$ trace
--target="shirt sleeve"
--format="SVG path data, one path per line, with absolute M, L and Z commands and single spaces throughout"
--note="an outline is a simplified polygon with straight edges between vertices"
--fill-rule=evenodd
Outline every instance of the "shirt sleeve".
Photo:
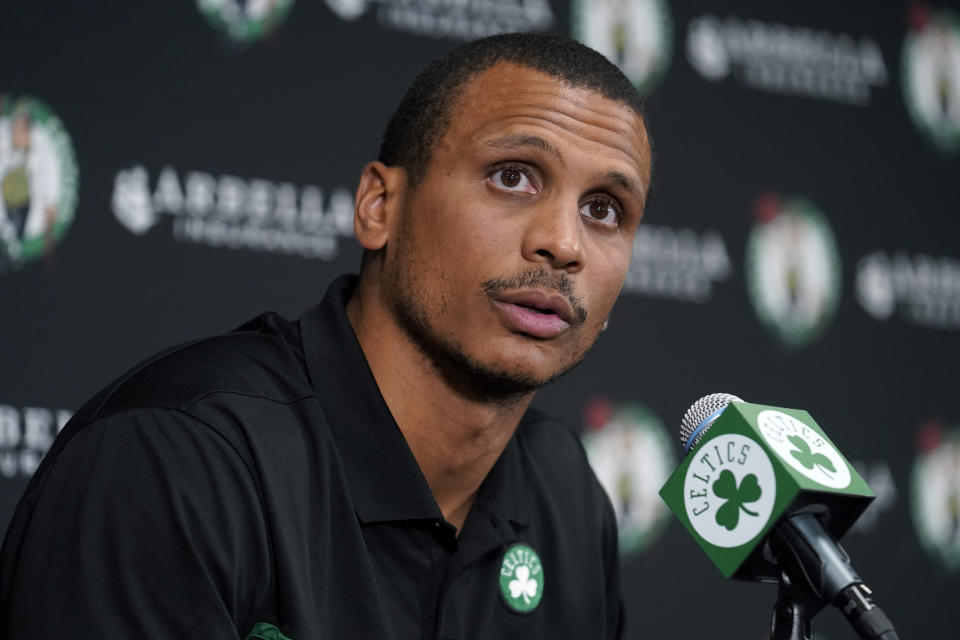
M 270 570 L 268 543 L 255 479 L 232 443 L 204 423 L 184 413 L 165 409 L 133 409 L 95 420 L 74 433 L 19 505 L 3 548 L 3 593 L 10 603 L 1 637 L 37 639 L 71 637 L 133 638 L 142 639 L 200 638 L 210 640 L 243 637 L 253 623 Z

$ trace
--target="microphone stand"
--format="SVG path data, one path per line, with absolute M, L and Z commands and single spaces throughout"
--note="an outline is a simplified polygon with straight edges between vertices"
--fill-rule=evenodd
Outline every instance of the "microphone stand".
M 800 513 L 790 517 L 777 528 L 771 540 L 774 553 L 781 568 L 778 597 L 772 620 L 772 640 L 811 640 L 811 620 L 824 606 L 831 603 L 837 607 L 863 640 L 899 640 L 892 624 L 882 610 L 873 603 L 871 590 L 863 583 L 850 564 L 849 557 L 829 531 L 821 526 L 813 514 Z
M 771 623 L 771 640 L 812 640 L 811 622 L 814 617 L 825 606 L 821 600 L 810 597 L 809 590 L 800 585 L 793 583 L 785 571 L 781 571 L 778 586 L 778 598 L 773 608 Z

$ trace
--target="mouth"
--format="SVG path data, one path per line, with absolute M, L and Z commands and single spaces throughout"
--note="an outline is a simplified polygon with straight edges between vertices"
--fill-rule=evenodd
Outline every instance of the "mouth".
M 494 297 L 494 304 L 504 315 L 508 325 L 512 330 L 538 338 L 552 338 L 562 333 L 577 322 L 573 309 L 566 299 L 556 294 L 552 295 L 536 290 L 526 290 L 507 293 L 500 293 Z
M 526 290 L 500 294 L 495 297 L 496 301 L 517 306 L 543 315 L 554 315 L 571 325 L 575 320 L 575 314 L 569 302 L 562 296 L 555 294 L 551 295 L 538 290 Z

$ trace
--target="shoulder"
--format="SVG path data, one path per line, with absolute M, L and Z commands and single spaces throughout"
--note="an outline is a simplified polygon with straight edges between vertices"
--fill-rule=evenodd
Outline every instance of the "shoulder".
M 239 462 L 252 473 L 255 465 L 245 428 L 268 425 L 277 436 L 288 431 L 282 428 L 283 419 L 293 423 L 295 419 L 274 407 L 285 408 L 298 399 L 312 397 L 312 388 L 305 370 L 297 325 L 274 314 L 265 314 L 243 325 L 234 332 L 181 345 L 155 355 L 119 377 L 79 409 L 54 442 L 31 481 L 28 493 L 41 487 L 49 470 L 60 464 L 64 454 L 100 458 L 109 447 L 122 461 L 125 451 L 150 449 L 172 464 L 187 460 L 177 452 L 205 451 L 222 462 Z
M 25 496 L 37 493 L 72 460 L 93 460 L 114 469 L 125 468 L 132 474 L 140 473 L 144 465 L 133 460 L 148 459 L 162 467 L 142 476 L 173 477 L 188 470 L 221 470 L 228 467 L 254 477 L 255 461 L 246 429 L 269 428 L 275 439 L 290 429 L 283 429 L 284 420 L 292 425 L 297 420 L 284 410 L 297 400 L 314 396 L 303 358 L 298 325 L 271 312 L 249 321 L 231 333 L 198 340 L 160 352 L 121 375 L 78 410 L 56 438 L 30 482 Z
M 123 411 L 139 408 L 162 408 L 185 411 L 211 394 L 232 394 L 286 403 L 311 393 L 296 324 L 274 313 L 268 313 L 251 320 L 231 333 L 207 338 L 171 348 L 144 361 L 115 380 L 80 409 L 75 417 L 79 421 L 90 421 Z
M 139 408 L 115 412 L 87 423 L 71 423 L 69 438 L 60 437 L 36 472 L 14 513 L 0 553 L 0 608 L 18 612 L 19 620 L 29 619 L 30 606 L 51 593 L 75 593 L 96 582 L 100 607 L 83 608 L 83 599 L 64 597 L 58 617 L 31 621 L 39 630 L 66 618 L 77 620 L 97 618 L 106 627 L 121 629 L 131 621 L 115 614 L 120 603 L 168 603 L 179 598 L 180 611 L 197 627 L 233 624 L 223 602 L 233 602 L 245 610 L 261 597 L 263 576 L 269 575 L 269 535 L 263 523 L 261 493 L 257 480 L 230 442 L 185 413 L 171 409 Z M 177 620 L 146 614 L 151 629 L 161 629 Z M 131 591 L 128 576 L 132 566 L 137 571 L 136 588 Z M 42 579 L 30 567 L 44 566 Z
M 190 584 L 222 579 L 206 594 L 232 594 L 239 586 L 260 584 L 269 569 L 268 534 L 264 526 L 264 501 L 257 446 L 250 432 L 286 452 L 298 453 L 295 428 L 301 418 L 289 405 L 313 395 L 303 358 L 298 325 L 272 313 L 259 317 L 231 333 L 172 348 L 145 361 L 118 378 L 80 409 L 57 437 L 30 482 L 15 511 L 0 557 L 0 610 L 9 601 L 16 569 L 52 553 L 46 542 L 56 540 L 57 565 L 64 567 L 63 584 L 70 584 L 70 558 L 123 557 L 129 562 L 115 566 L 150 566 L 158 588 L 175 584 L 172 573 L 200 573 Z M 284 478 L 295 472 L 295 464 L 283 465 Z M 74 536 L 75 530 L 101 532 L 94 536 Z M 237 593 L 256 593 L 257 588 L 242 588 Z M 289 464 L 293 454 L 280 459 Z

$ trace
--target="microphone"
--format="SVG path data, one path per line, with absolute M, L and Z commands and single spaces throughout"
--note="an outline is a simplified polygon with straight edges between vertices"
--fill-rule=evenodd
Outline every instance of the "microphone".
M 897 640 L 896 634 L 887 616 L 873 603 L 872 593 L 852 567 L 849 557 L 838 541 L 876 496 L 806 411 L 748 403 L 731 394 L 710 394 L 692 405 L 681 420 L 681 441 L 686 457 L 660 491 L 661 497 L 726 578 L 782 583 L 801 592 L 813 614 L 827 603 L 837 606 L 862 638 L 874 640 Z M 782 612 L 778 603 L 773 624 L 787 622 L 791 614 Z

